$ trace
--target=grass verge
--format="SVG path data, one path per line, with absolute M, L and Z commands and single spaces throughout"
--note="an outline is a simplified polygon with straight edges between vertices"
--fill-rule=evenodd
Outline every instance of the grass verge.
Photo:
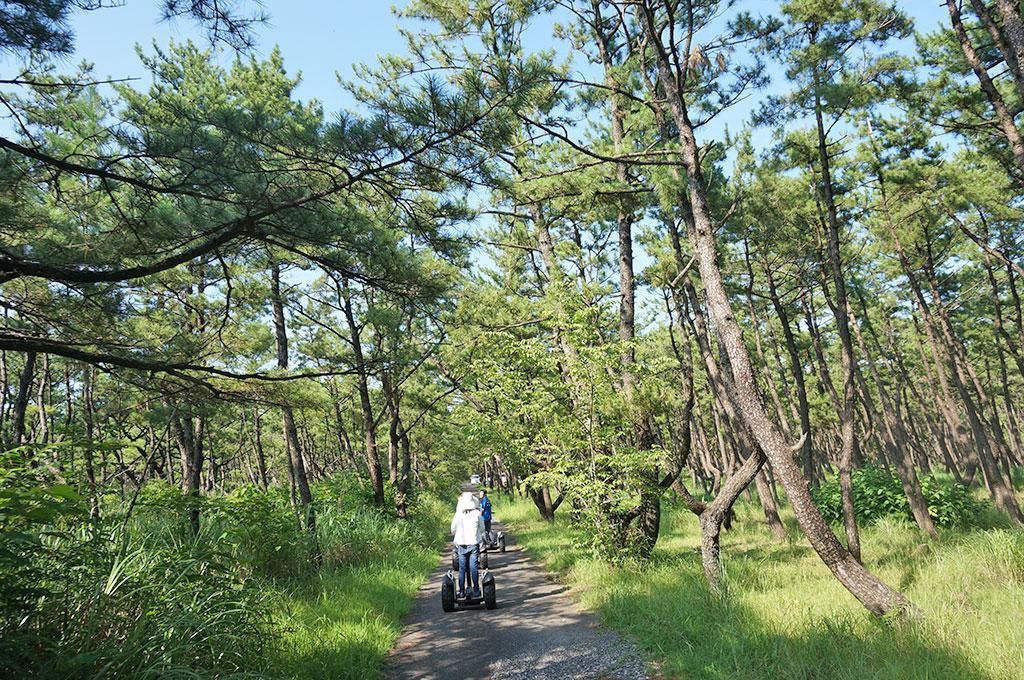
M 417 509 L 416 526 L 411 530 L 371 512 L 357 519 L 365 525 L 357 532 L 346 526 L 344 532 L 371 536 L 371 544 L 356 547 L 343 563 L 325 566 L 309 577 L 284 581 L 273 587 L 271 595 L 275 602 L 276 622 L 283 635 L 272 657 L 271 672 L 272 677 L 303 679 L 366 679 L 379 677 L 382 665 L 401 630 L 401 619 L 409 611 L 417 589 L 437 564 L 439 547 L 443 534 L 440 506 L 431 500 Z
M 929 543 L 907 523 L 884 520 L 862 531 L 863 553 L 870 569 L 907 594 L 927 613 L 921 621 L 891 621 L 872 618 L 834 579 L 803 539 L 774 543 L 759 518 L 759 508 L 741 502 L 734 529 L 722 537 L 726 592 L 717 598 L 709 594 L 700 567 L 698 522 L 682 508 L 666 508 L 660 541 L 650 564 L 615 566 L 594 558 L 578 545 L 564 517 L 544 523 L 530 502 L 503 499 L 495 504 L 522 544 L 561 578 L 585 607 L 595 612 L 603 623 L 629 636 L 658 661 L 665 677 L 719 680 L 767 679 L 996 680 L 1024 679 L 1024 531 L 1003 529 L 943 532 L 940 541 Z M 792 516 L 786 518 L 792 538 L 798 535 Z

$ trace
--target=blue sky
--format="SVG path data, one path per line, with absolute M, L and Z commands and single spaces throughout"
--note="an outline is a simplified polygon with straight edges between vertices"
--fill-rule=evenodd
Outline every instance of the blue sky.
M 351 100 L 337 82 L 336 73 L 345 78 L 353 78 L 352 65 L 361 62 L 374 62 L 377 55 L 403 51 L 404 41 L 396 29 L 399 20 L 392 14 L 390 2 L 373 0 L 325 2 L 310 0 L 266 0 L 263 5 L 270 18 L 269 24 L 257 29 L 258 54 L 267 55 L 277 44 L 281 49 L 289 73 L 301 72 L 303 79 L 299 92 L 301 99 L 317 98 L 331 111 L 351 105 Z M 91 11 L 78 11 L 72 22 L 76 35 L 76 53 L 72 61 L 86 60 L 95 63 L 97 75 L 116 77 L 146 77 L 135 50 L 136 43 L 148 50 L 150 44 L 166 45 L 170 40 L 202 39 L 192 22 L 184 19 L 167 22 L 159 21 L 159 3 L 152 0 L 127 0 L 124 6 Z
M 337 83 L 336 73 L 345 78 L 353 78 L 353 64 L 374 62 L 379 55 L 404 51 L 404 41 L 397 30 L 399 19 L 395 17 L 387 0 L 265 0 L 263 5 L 270 18 L 269 24 L 257 30 L 258 53 L 265 55 L 276 45 L 280 47 L 289 73 L 302 73 L 299 96 L 304 99 L 315 98 L 323 102 L 328 112 L 353 105 L 351 99 Z M 83 60 L 95 63 L 97 75 L 116 77 L 146 77 L 135 51 L 135 44 L 141 44 L 145 50 L 153 42 L 164 46 L 172 39 L 200 38 L 190 21 L 159 22 L 159 3 L 153 0 L 127 0 L 123 6 L 91 11 L 78 11 L 72 22 L 76 35 L 76 54 L 68 60 L 74 63 Z M 938 0 L 905 0 L 900 7 L 914 18 L 919 28 L 927 30 L 949 19 Z M 752 0 L 739 5 L 755 13 L 772 13 L 779 3 L 769 0 Z M 737 128 L 752 107 L 740 105 L 724 119 L 731 127 Z M 538 48 L 548 45 L 538 31 L 532 46 Z

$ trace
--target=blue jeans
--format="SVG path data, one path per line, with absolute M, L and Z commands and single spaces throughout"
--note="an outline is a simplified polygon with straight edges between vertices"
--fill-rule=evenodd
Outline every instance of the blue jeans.
M 459 591 L 464 593 L 467 582 L 467 566 L 471 577 L 472 587 L 479 590 L 478 557 L 478 545 L 473 545 L 457 545 L 456 548 L 458 556 L 459 572 Z

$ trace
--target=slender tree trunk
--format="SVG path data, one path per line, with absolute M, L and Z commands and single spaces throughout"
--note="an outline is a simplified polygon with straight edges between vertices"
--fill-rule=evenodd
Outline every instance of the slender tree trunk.
M 13 446 L 22 446 L 27 442 L 25 416 L 30 397 L 31 388 L 35 377 L 35 367 L 37 356 L 37 352 L 27 352 L 25 356 L 25 362 L 21 371 L 17 393 L 14 402 L 11 416 L 13 429 L 12 442 Z
M 170 428 L 179 448 L 181 471 L 181 486 L 183 495 L 190 501 L 189 522 L 193 535 L 198 535 L 200 528 L 200 514 L 198 499 L 201 487 L 201 479 L 203 463 L 203 452 L 201 441 L 197 441 L 196 434 L 202 434 L 201 418 L 194 416 L 183 416 L 176 405 L 169 405 L 171 410 L 170 419 Z
M 769 529 L 776 540 L 784 540 L 786 536 L 786 529 L 780 518 L 774 494 L 766 471 L 768 467 L 764 467 L 755 477 L 755 481 L 759 500 Z
M 839 475 L 845 531 L 849 551 L 856 560 L 861 560 L 861 551 L 853 498 L 852 473 L 854 464 L 856 391 L 854 370 L 855 364 L 849 323 L 846 287 L 840 248 L 840 228 L 834 193 L 830 159 L 820 94 L 820 76 L 816 66 L 813 78 L 815 119 L 816 123 L 818 159 L 821 171 L 820 194 L 825 206 L 828 262 L 835 301 L 831 305 L 840 341 L 843 392 L 841 397 L 831 390 L 837 402 L 841 440 L 841 450 L 839 462 Z M 816 341 L 816 347 L 823 370 L 825 366 L 819 345 Z M 823 372 L 823 376 L 831 389 L 831 381 Z M 825 294 L 827 301 L 829 293 L 826 286 Z
M 343 308 L 345 317 L 349 327 L 357 374 L 357 386 L 364 433 L 365 453 L 371 486 L 373 491 L 375 505 L 383 507 L 385 500 L 382 471 L 378 453 L 377 432 L 377 424 L 373 411 L 369 390 L 368 374 L 362 347 L 360 326 L 356 323 L 352 302 L 352 292 L 346 279 L 344 283 Z
M 555 312 L 560 319 L 566 315 L 562 302 L 563 288 L 567 277 L 556 256 L 553 239 L 542 209 L 539 203 L 530 203 L 529 210 L 536 230 L 538 246 L 544 266 L 547 272 L 548 284 L 545 288 L 545 293 L 553 296 Z M 566 336 L 564 329 L 556 327 L 553 332 L 555 345 L 559 346 L 565 359 L 560 365 L 563 380 L 569 388 L 574 403 L 578 402 L 581 389 L 574 379 L 573 372 L 579 364 L 579 356 L 576 348 Z
M 775 282 L 770 272 L 766 270 L 766 276 L 769 286 L 769 296 L 782 328 L 786 348 L 790 361 L 791 369 L 797 396 L 802 440 L 800 457 L 802 462 L 804 473 L 812 484 L 817 482 L 817 471 L 813 461 L 812 444 L 812 436 L 810 422 L 810 409 L 804 376 L 804 370 L 790 322 L 788 314 L 779 296 Z
M 690 203 L 694 221 L 690 236 L 698 267 L 707 294 L 709 311 L 715 322 L 732 364 L 737 396 L 742 416 L 786 491 L 800 526 L 823 561 L 846 588 L 871 612 L 879 614 L 910 605 L 904 597 L 868 571 L 845 550 L 827 525 L 812 498 L 807 485 L 778 426 L 770 420 L 758 395 L 750 359 L 739 325 L 731 307 L 718 264 L 714 225 L 705 190 L 706 185 L 701 167 L 700 156 L 682 92 L 678 88 L 680 74 L 674 72 L 662 41 L 662 32 L 656 27 L 653 11 L 644 4 L 637 8 L 660 75 L 660 80 L 677 126 L 681 158 L 686 171 Z
M 286 452 L 290 464 L 290 468 L 300 504 L 302 508 L 307 529 L 311 531 L 315 529 L 316 519 L 313 505 L 313 500 L 293 412 L 290 406 L 281 406 L 282 420 L 282 428 Z M 289 364 L 286 321 L 280 287 L 280 264 L 274 260 L 271 264 L 272 283 L 271 302 L 274 322 L 276 355 L 278 368 L 287 369 Z
M 1016 276 L 1013 268 L 1008 262 L 1005 267 L 1007 274 L 1008 285 L 1015 310 L 1014 317 L 1017 334 L 1017 345 L 1024 353 L 1024 305 L 1022 305 L 1021 298 L 1016 283 Z M 1024 368 L 1021 373 L 1024 374 Z
M 93 390 L 96 368 L 89 366 L 83 370 L 82 405 L 82 410 L 85 420 L 85 444 L 83 452 L 84 458 L 84 465 L 87 483 L 89 487 L 89 499 L 90 517 L 95 520 L 99 518 L 99 491 L 97 483 L 94 461 L 95 422 L 94 409 Z
M 47 444 L 50 439 L 50 434 L 48 410 L 48 402 L 47 393 L 52 379 L 50 365 L 49 354 L 43 354 L 43 367 L 37 391 L 38 421 L 39 432 L 37 439 L 40 443 Z
M 626 198 L 620 198 L 617 205 L 616 220 L 618 239 L 619 288 L 619 340 L 624 346 L 621 355 L 623 392 L 627 401 L 631 401 L 634 383 L 632 366 L 635 361 L 635 352 L 632 346 L 635 330 L 635 286 L 633 264 L 632 228 L 635 214 L 626 207 Z M 613 91 L 609 98 L 610 106 L 610 130 L 614 155 L 622 155 L 625 136 L 624 125 L 625 114 L 621 109 L 618 96 L 613 93 L 617 86 L 613 72 L 616 49 L 611 37 L 606 33 L 599 0 L 592 0 L 591 5 L 594 18 L 593 26 L 600 58 L 604 71 L 605 82 Z M 615 176 L 619 184 L 626 188 L 630 183 L 627 163 L 620 161 L 615 163 Z
M 3 391 L 0 391 L 0 438 L 7 449 L 11 444 L 7 437 L 7 424 L 9 401 L 9 374 L 7 356 L 7 351 L 0 351 L 0 387 Z M 69 388 L 68 394 L 71 393 Z
M 261 415 L 257 407 L 253 407 L 254 439 L 254 446 L 259 478 L 259 483 L 265 491 L 268 487 L 268 483 L 266 459 L 262 443 L 262 438 Z
M 399 518 L 405 518 L 407 513 L 408 494 L 410 490 L 409 470 L 410 466 L 410 445 L 408 433 L 404 428 L 401 417 L 401 405 L 402 393 L 394 388 L 389 376 L 385 373 L 382 377 L 382 388 L 390 416 L 389 434 L 390 444 L 390 450 L 394 452 L 394 462 L 388 464 L 392 475 L 391 482 L 396 488 L 396 513 Z

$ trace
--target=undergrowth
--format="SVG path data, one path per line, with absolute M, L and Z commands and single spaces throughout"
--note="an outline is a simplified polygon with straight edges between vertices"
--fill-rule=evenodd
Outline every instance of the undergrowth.
M 96 518 L 74 488 L 47 483 L 39 471 L 8 466 L 0 480 L 0 677 L 41 678 L 234 678 L 238 677 L 375 678 L 417 587 L 436 562 L 439 541 L 444 537 L 441 505 L 426 495 L 415 500 L 407 520 L 373 507 L 362 486 L 352 479 L 335 479 L 316 488 L 318 522 L 315 536 L 304 530 L 283 492 L 244 487 L 228 495 L 191 498 L 160 482 L 143 487 L 134 504 L 108 498 Z M 201 510 L 200 533 L 193 535 L 187 517 L 195 506 Z
M 1024 629 L 1019 622 L 1024 610 L 1024 531 L 1002 528 L 942 531 L 940 541 L 928 542 L 910 522 L 886 516 L 861 532 L 866 566 L 904 592 L 926 613 L 917 622 L 874 619 L 838 584 L 797 531 L 792 515 L 784 509 L 790 540 L 775 543 L 764 526 L 759 507 L 744 500 L 737 506 L 737 522 L 722 538 L 725 592 L 717 598 L 709 593 L 701 569 L 697 520 L 683 508 L 666 507 L 660 540 L 650 563 L 614 566 L 573 545 L 571 529 L 563 516 L 551 524 L 541 520 L 531 502 L 502 499 L 502 518 L 511 524 L 519 542 L 561 576 L 584 606 L 596 612 L 602 622 L 634 638 L 656 661 L 666 678 L 758 680 L 762 679 L 893 680 L 919 679 L 1006 680 L 1024 677 Z

